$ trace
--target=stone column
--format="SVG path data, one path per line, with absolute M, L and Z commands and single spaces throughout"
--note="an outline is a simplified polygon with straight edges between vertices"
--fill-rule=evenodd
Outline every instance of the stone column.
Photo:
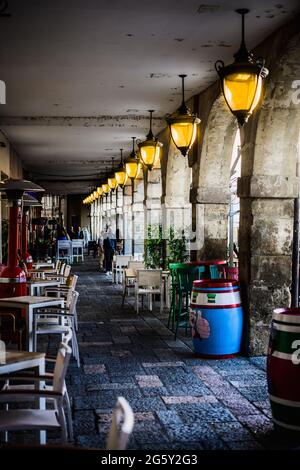
M 269 175 L 255 176 L 249 177 L 242 177 L 239 181 L 239 195 L 241 199 L 241 210 L 239 240 L 240 254 L 240 274 L 245 312 L 245 335 L 244 342 L 248 352 L 252 355 L 266 354 L 272 312 L 274 308 L 290 306 L 291 297 L 290 293 L 291 279 L 294 202 L 299 190 L 299 185 L 297 177 L 273 176 Z
M 196 251 L 197 259 L 227 259 L 228 218 L 229 204 L 230 197 L 229 188 L 210 187 L 202 186 L 191 191 L 191 202 L 195 205 L 196 217 L 196 238 L 191 245 L 191 249 Z
M 144 200 L 145 208 L 145 228 L 144 226 L 145 237 L 147 233 L 147 225 L 160 225 L 162 222 L 162 218 L 161 216 L 162 212 L 161 199 L 162 193 L 161 170 L 160 168 L 154 168 L 150 171 L 148 171 L 146 189 L 145 202 Z
M 123 228 L 124 250 L 124 254 L 132 254 L 132 203 L 131 205 L 132 199 L 132 195 L 131 182 L 128 182 L 124 188 L 123 207 Z
M 134 250 L 134 256 L 137 258 L 142 258 L 144 251 L 144 190 L 144 183 L 142 179 L 137 179 L 134 183 L 134 203 L 132 208 L 133 220 L 133 228 Z

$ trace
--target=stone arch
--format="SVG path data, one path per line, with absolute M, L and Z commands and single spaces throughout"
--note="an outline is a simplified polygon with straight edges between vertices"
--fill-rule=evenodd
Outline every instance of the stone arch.
M 203 137 L 203 142 L 198 165 L 198 186 L 196 189 L 196 198 L 192 201 L 196 203 L 196 244 L 197 256 L 201 258 L 226 258 L 227 252 L 227 225 L 228 207 L 230 195 L 229 187 L 231 160 L 233 147 L 238 127 L 234 118 L 229 111 L 224 102 L 223 97 L 219 95 L 212 105 Z

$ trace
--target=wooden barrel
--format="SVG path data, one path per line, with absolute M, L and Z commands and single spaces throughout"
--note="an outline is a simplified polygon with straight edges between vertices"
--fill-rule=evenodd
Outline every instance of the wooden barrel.
M 243 322 L 243 312 L 241 304 L 240 291 L 238 282 L 234 280 L 215 279 L 213 280 L 204 280 L 194 281 L 191 299 L 190 310 L 190 323 L 192 331 L 194 349 L 196 353 L 204 357 L 219 358 L 233 357 L 240 352 L 242 336 Z
M 283 430 L 300 432 L 300 308 L 287 308 L 285 309 L 275 309 L 273 313 L 268 353 L 267 364 L 268 389 L 274 424 Z

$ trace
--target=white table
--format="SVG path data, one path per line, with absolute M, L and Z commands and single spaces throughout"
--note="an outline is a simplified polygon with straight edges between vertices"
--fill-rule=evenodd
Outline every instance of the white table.
M 0 376 L 3 375 L 30 368 L 36 368 L 39 376 L 45 375 L 45 353 L 36 352 L 32 352 L 18 351 L 9 350 L 3 351 L 1 348 L 0 353 Z M 39 398 L 37 401 L 37 407 L 40 409 L 45 409 L 46 404 L 45 402 L 45 398 Z M 40 431 L 40 444 L 46 444 L 46 431 Z M 41 389 L 45 382 L 36 382 L 36 389 Z
M 55 264 L 54 263 L 38 262 L 37 263 L 33 263 L 33 269 L 48 268 L 54 268 L 55 266 Z
M 26 318 L 27 340 L 27 348 L 29 352 L 33 351 L 33 313 L 34 309 L 46 307 L 58 306 L 63 308 L 64 304 L 64 300 L 58 298 L 43 296 L 45 297 L 35 296 L 22 296 L 18 297 L 4 298 L 0 299 L 0 307 L 8 307 L 26 310 Z
M 38 279 L 32 279 L 34 280 L 27 281 L 27 283 L 29 290 L 29 295 L 32 296 L 41 296 L 42 292 L 41 293 L 42 288 L 47 287 L 57 287 L 60 285 L 60 281 L 56 280 Z

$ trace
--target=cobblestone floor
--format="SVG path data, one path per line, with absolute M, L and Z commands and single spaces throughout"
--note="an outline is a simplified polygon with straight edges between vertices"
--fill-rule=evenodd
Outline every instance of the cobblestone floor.
M 178 449 L 185 450 L 208 449 L 269 449 L 297 447 L 297 443 L 285 438 L 273 430 L 267 392 L 265 365 L 265 358 L 238 358 L 227 360 L 201 360 L 192 353 L 190 338 L 182 336 L 175 342 L 173 333 L 166 328 L 167 312 L 160 316 L 144 310 L 139 316 L 133 311 L 131 298 L 121 309 L 121 292 L 119 287 L 114 286 L 106 276 L 96 272 L 96 265 L 90 262 L 89 271 L 80 268 L 78 289 L 80 293 L 79 310 L 80 323 L 78 336 L 82 363 L 80 371 L 72 361 L 68 376 L 68 388 L 72 397 L 76 444 L 83 446 L 103 447 L 113 406 L 118 396 L 124 396 L 130 403 L 135 413 L 135 425 L 129 448 L 135 449 L 164 450 Z
M 279 449 L 298 448 L 299 443 L 274 431 L 268 401 L 265 366 L 265 358 L 238 358 L 227 360 L 201 360 L 193 354 L 189 337 L 182 335 L 175 342 L 173 333 L 166 327 L 167 311 L 160 317 L 158 312 L 142 311 L 138 317 L 133 310 L 131 298 L 121 309 L 121 289 L 111 284 L 110 279 L 98 272 L 95 261 L 91 261 L 74 271 L 79 273 L 79 327 L 78 338 L 81 356 L 81 369 L 72 358 L 69 368 L 67 384 L 72 403 L 75 438 L 75 445 L 103 448 L 111 416 L 111 411 L 118 396 L 124 396 L 130 403 L 135 413 L 135 426 L 129 445 L 129 449 L 158 450 Z

